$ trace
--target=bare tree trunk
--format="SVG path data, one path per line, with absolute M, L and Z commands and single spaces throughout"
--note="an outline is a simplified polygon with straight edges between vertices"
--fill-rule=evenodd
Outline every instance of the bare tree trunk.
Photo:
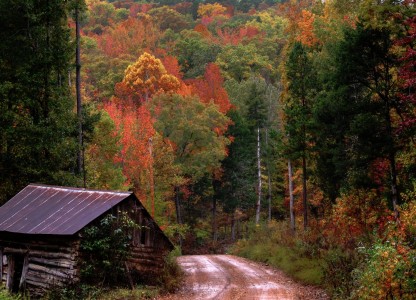
M 270 159 L 268 149 L 268 128 L 266 128 L 265 131 L 265 135 L 266 155 L 266 163 L 268 182 L 268 193 L 267 197 L 268 201 L 268 220 L 270 223 L 271 219 L 271 213 L 272 209 L 271 200 L 272 196 L 271 187 L 271 180 L 270 163 Z
M 288 161 L 288 172 L 289 192 L 289 196 L 290 216 L 290 227 L 293 232 L 295 232 L 296 228 L 295 220 L 294 205 L 293 185 L 293 179 L 292 181 L 293 174 L 291 162 L 290 158 Z
M 262 192 L 261 165 L 261 154 L 260 135 L 260 129 L 258 126 L 257 131 L 257 157 L 258 177 L 258 197 L 256 205 L 256 217 L 255 219 L 256 225 L 259 224 L 260 217 L 261 201 Z

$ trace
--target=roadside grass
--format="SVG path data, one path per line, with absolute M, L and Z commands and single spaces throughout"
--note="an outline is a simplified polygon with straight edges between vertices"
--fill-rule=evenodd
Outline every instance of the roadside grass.
M 3 284 L 0 284 L 0 300 L 19 300 L 24 299 L 19 295 L 13 295 L 8 292 Z
M 74 286 L 63 288 L 61 288 L 51 291 L 42 298 L 42 300 L 71 300 L 75 299 L 94 300 L 135 300 L 154 299 L 158 295 L 160 291 L 157 287 L 141 285 L 136 286 L 134 289 L 130 289 L 119 287 L 108 288 L 102 287 L 98 287 L 87 285 L 79 284 Z M 24 298 L 13 298 L 7 299 L 7 298 L 5 300 L 19 300 Z M 1 297 L 0 300 L 4 300 Z
M 130 289 L 115 289 L 103 294 L 99 297 L 96 299 L 101 300 L 126 300 L 147 299 L 153 299 L 157 296 L 159 295 L 159 289 L 155 288 L 156 287 L 143 286 L 139 286 L 132 290 Z
M 306 284 L 317 285 L 323 285 L 325 262 L 317 255 L 303 244 L 297 242 L 287 235 L 288 233 L 286 226 L 277 222 L 272 222 L 269 224 L 265 224 L 253 228 L 248 238 L 240 240 L 230 249 L 230 253 L 270 265 L 280 269 L 288 275 L 296 280 Z

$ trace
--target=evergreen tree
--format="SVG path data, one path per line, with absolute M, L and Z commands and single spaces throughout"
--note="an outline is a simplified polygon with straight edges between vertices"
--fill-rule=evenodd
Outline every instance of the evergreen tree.
M 286 104 L 285 110 L 287 118 L 286 130 L 288 137 L 288 153 L 291 159 L 301 159 L 302 163 L 302 193 L 304 217 L 304 227 L 306 228 L 308 223 L 307 186 L 307 181 L 308 177 L 307 170 L 307 163 L 308 157 L 311 151 L 311 142 L 313 135 L 311 111 L 313 105 L 312 100 L 316 91 L 316 77 L 311 60 L 308 55 L 307 48 L 299 42 L 295 42 L 292 47 L 286 65 L 286 71 L 289 84 L 288 85 L 289 98 Z
M 346 38 L 333 48 L 333 60 L 335 67 L 326 76 L 326 92 L 320 94 L 319 101 L 315 108 L 316 127 L 318 131 L 317 137 L 318 161 L 317 167 L 319 180 L 325 192 L 334 200 L 342 188 L 373 188 L 377 185 L 371 177 L 371 171 L 377 159 L 385 159 L 390 163 L 391 181 L 383 183 L 386 187 L 390 185 L 390 194 L 394 208 L 398 200 L 397 187 L 396 155 L 398 142 L 394 127 L 393 116 L 400 113 L 401 108 L 397 98 L 397 86 L 394 78 L 396 60 L 391 51 L 393 46 L 388 29 L 367 28 L 360 22 L 356 28 L 346 28 L 344 33 Z
M 5 201 L 22 187 L 31 182 L 39 182 L 51 184 L 75 184 L 74 174 L 77 147 L 76 138 L 76 119 L 73 111 L 74 105 L 68 85 L 68 73 L 70 69 L 70 61 L 75 52 L 70 42 L 70 32 L 67 21 L 68 8 L 71 3 L 58 0 L 5 0 L 0 2 L 0 37 L 2 41 L 0 45 L 0 89 L 1 99 L 0 108 L 2 112 L 0 118 L 0 203 Z

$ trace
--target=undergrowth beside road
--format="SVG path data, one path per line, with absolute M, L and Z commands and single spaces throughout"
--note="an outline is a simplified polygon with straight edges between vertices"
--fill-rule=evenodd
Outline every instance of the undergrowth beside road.
M 325 262 L 317 256 L 317 250 L 310 247 L 310 246 L 291 236 L 285 224 L 273 221 L 268 224 L 263 224 L 257 227 L 253 226 L 250 234 L 248 238 L 240 240 L 231 248 L 231 253 L 240 256 L 271 265 L 280 269 L 295 279 L 306 284 L 321 285 L 323 282 Z
M 19 300 L 23 298 L 19 296 L 17 296 L 11 295 L 6 289 L 4 285 L 0 284 L 0 300 Z

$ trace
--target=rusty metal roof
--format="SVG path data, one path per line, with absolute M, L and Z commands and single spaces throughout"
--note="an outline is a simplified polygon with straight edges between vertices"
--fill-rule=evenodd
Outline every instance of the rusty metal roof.
M 21 191 L 0 208 L 0 231 L 17 233 L 32 234 L 69 235 L 74 234 L 87 225 L 92 221 L 131 195 L 133 193 L 125 192 L 102 191 L 63 187 L 30 184 Z

